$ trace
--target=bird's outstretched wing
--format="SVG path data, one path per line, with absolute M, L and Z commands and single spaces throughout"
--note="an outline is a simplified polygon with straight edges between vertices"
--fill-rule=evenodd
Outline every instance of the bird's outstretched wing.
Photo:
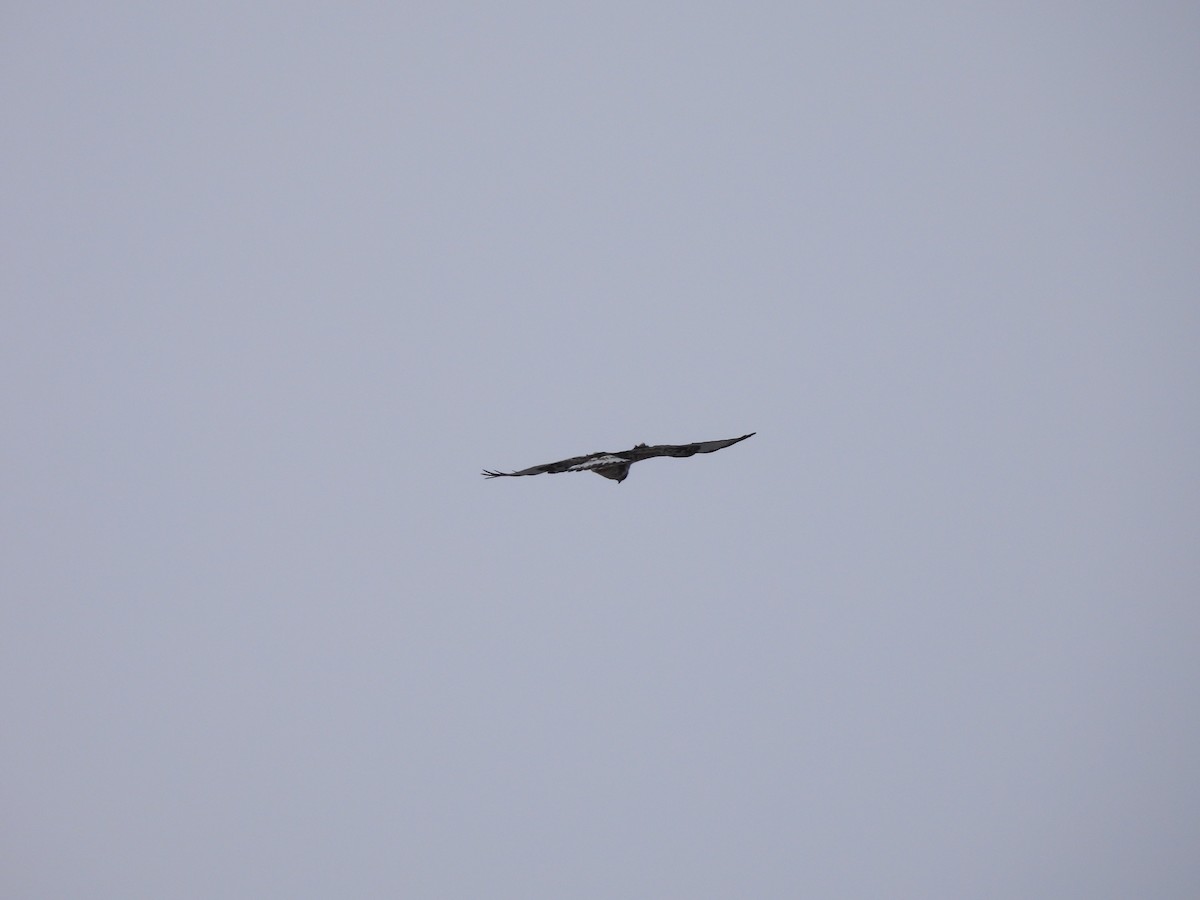
M 754 435 L 754 432 L 735 438 L 679 445 L 639 445 L 618 455 L 631 461 L 635 461 L 662 456 L 682 458 L 701 453 L 710 453 L 733 445 Z
M 615 455 L 604 452 L 590 454 L 571 458 L 512 472 L 506 472 L 487 470 L 483 470 L 483 475 L 488 478 L 525 476 L 546 473 L 557 473 L 573 471 L 588 471 L 599 466 L 624 463 L 626 461 Z

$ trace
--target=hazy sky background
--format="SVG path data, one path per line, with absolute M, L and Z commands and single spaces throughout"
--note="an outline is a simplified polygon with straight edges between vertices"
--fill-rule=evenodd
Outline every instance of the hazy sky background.
M 804 4 L 6 3 L 2 19 L 0 571 L 0 893 L 15 898 L 411 897 L 416 898 L 1195 898 L 1200 875 L 1200 10 L 1188 3 Z M 623 485 L 587 474 L 485 482 L 481 468 L 514 469 L 601 449 L 729 437 L 758 435 L 716 455 L 639 463 Z

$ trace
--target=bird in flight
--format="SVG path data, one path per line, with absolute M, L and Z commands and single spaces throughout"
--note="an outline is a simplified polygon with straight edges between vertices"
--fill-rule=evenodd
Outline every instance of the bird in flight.
M 633 463 L 655 457 L 689 457 L 699 453 L 710 453 L 733 445 L 755 435 L 751 433 L 735 438 L 678 445 L 648 445 L 641 443 L 628 450 L 616 453 L 598 452 L 511 472 L 484 470 L 482 474 L 487 478 L 524 476 L 551 473 L 590 471 L 619 483 L 626 478 Z

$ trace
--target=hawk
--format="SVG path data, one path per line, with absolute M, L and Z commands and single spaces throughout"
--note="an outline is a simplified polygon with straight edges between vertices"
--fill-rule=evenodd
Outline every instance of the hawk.
M 755 435 L 751 433 L 735 438 L 679 445 L 648 445 L 641 443 L 628 450 L 617 453 L 603 451 L 511 472 L 484 470 L 482 474 L 487 478 L 524 476 L 551 473 L 590 471 L 620 483 L 626 478 L 633 463 L 655 457 L 689 457 L 699 453 L 711 453 L 742 441 Z

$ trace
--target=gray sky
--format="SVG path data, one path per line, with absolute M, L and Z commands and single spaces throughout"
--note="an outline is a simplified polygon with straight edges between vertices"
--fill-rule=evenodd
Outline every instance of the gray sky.
M 2 236 L 0 647 L 0 889 L 9 897 L 820 898 L 1191 898 L 1200 887 L 1200 355 L 1200 13 L 1189 4 L 373 4 L 7 4 L 0 43 Z M 729 437 L 759 434 L 715 455 L 640 463 L 623 485 L 586 474 L 484 482 L 481 468 L 515 469 L 596 450 Z

